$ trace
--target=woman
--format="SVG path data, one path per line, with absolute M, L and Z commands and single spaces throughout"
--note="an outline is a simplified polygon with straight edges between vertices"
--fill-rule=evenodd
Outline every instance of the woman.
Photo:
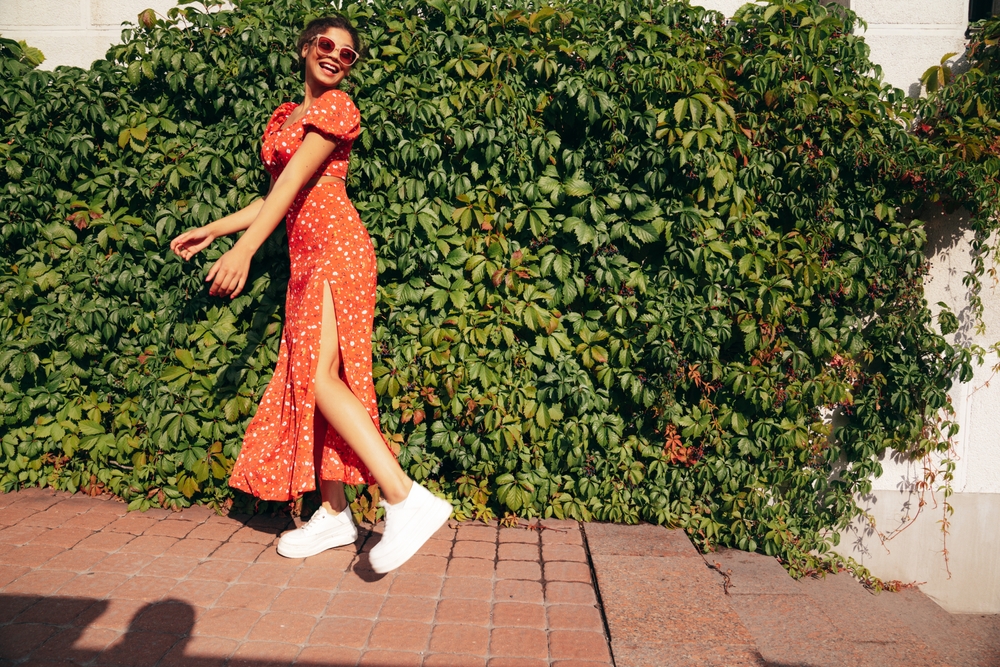
M 272 178 L 268 195 L 234 214 L 180 235 L 170 243 L 173 251 L 186 261 L 220 236 L 246 230 L 234 246 L 212 265 L 207 277 L 212 295 L 235 297 L 243 290 L 254 253 L 285 217 L 291 264 L 284 327 L 276 369 L 256 414 L 248 428 L 229 483 L 236 488 L 268 500 L 289 500 L 315 488 L 317 475 L 323 503 L 307 524 L 280 537 L 277 553 L 294 558 L 308 557 L 327 549 L 353 543 L 358 535 L 344 493 L 344 484 L 379 483 L 387 521 L 381 541 L 370 551 L 371 567 L 377 572 L 387 572 L 403 564 L 450 517 L 451 505 L 407 478 L 380 431 L 372 374 L 371 340 L 376 294 L 376 259 L 369 235 L 346 194 L 345 182 L 351 145 L 360 132 L 360 114 L 348 95 L 337 89 L 357 62 L 361 44 L 356 30 L 341 16 L 313 19 L 300 36 L 297 45 L 306 78 L 303 103 L 284 103 L 273 113 L 263 136 L 262 158 Z

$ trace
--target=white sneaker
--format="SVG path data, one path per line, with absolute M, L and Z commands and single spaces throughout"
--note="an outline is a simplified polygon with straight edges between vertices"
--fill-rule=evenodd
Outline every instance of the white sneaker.
M 278 554 L 290 558 L 303 558 L 315 555 L 328 549 L 351 544 L 356 541 L 358 533 L 349 508 L 336 514 L 328 513 L 321 505 L 314 513 L 308 522 L 301 527 L 283 534 L 279 540 L 277 547 Z
M 452 508 L 450 503 L 433 495 L 425 488 L 414 482 L 406 499 L 393 505 L 383 501 L 379 502 L 385 509 L 385 528 L 381 540 L 372 549 L 369 555 L 369 559 L 372 569 L 378 573 L 385 573 L 399 567 L 417 552 L 420 548 L 451 516 Z

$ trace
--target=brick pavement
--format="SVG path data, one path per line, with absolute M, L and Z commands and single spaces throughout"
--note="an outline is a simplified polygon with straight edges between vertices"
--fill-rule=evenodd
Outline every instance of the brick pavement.
M 451 522 L 400 570 L 381 577 L 367 568 L 367 554 L 380 535 L 363 529 L 357 544 L 304 560 L 283 559 L 275 551 L 276 536 L 291 524 L 284 518 L 217 516 L 205 508 L 127 514 L 121 502 L 42 490 L 28 490 L 0 497 L 0 665 L 38 665 L 75 664 L 147 666 L 272 665 L 524 667 L 604 667 L 612 663 L 578 523 L 549 521 L 513 528 Z
M 794 582 L 773 558 L 729 550 L 702 557 L 682 532 L 657 527 L 547 521 L 510 528 L 479 524 L 448 524 L 402 569 L 381 577 L 367 568 L 367 553 L 379 538 L 378 530 L 363 530 L 356 544 L 304 560 L 283 559 L 274 552 L 277 535 L 291 525 L 288 518 L 218 516 L 206 508 L 128 514 L 118 501 L 34 489 L 0 496 L 0 666 L 117 665 L 132 667 L 288 666 L 567 667 L 781 666 L 836 667 L 1000 666 L 1000 616 L 950 616 L 917 590 L 873 596 L 846 574 Z M 730 576 L 728 588 L 713 563 Z

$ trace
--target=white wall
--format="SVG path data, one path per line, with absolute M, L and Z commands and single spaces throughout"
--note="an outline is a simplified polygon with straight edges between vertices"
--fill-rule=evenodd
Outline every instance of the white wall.
M 163 15 L 176 4 L 175 0 L 0 0 L 0 35 L 7 38 L 26 41 L 29 45 L 40 49 L 47 58 L 41 67 L 48 70 L 61 65 L 88 67 L 94 60 L 103 58 L 109 46 L 121 42 L 122 21 L 136 23 L 138 14 L 147 8 L 151 8 Z

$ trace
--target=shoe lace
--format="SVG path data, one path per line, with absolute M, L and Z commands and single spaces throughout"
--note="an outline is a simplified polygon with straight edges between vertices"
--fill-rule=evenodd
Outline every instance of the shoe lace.
M 309 521 L 299 529 L 305 533 L 311 533 L 318 529 L 318 528 L 323 521 L 323 515 L 326 512 L 322 512 L 318 508 Z

